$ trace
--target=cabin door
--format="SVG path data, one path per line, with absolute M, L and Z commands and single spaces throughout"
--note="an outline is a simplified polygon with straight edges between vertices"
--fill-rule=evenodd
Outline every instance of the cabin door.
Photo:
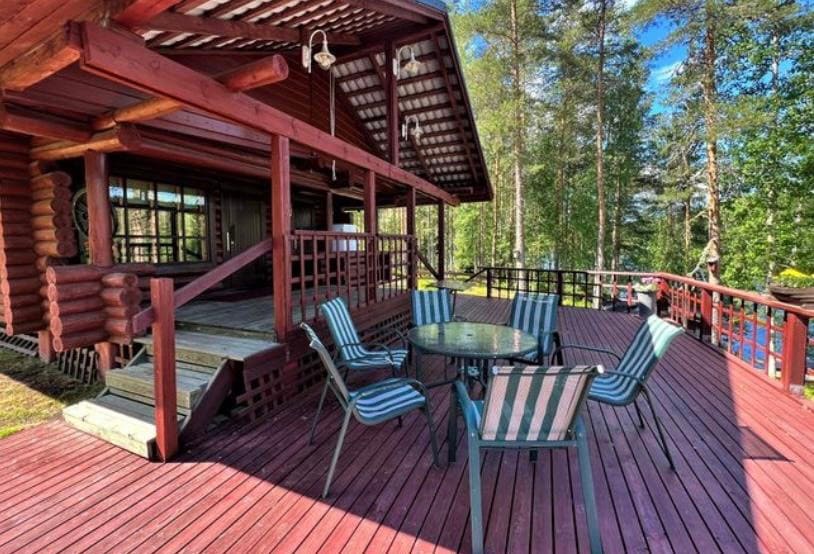
M 265 220 L 266 206 L 261 198 L 248 195 L 244 192 L 239 192 L 224 191 L 222 198 L 222 228 L 225 259 L 229 259 L 261 241 L 266 237 L 266 229 Z M 236 273 L 224 281 L 225 286 L 235 288 L 247 288 L 268 285 L 266 262 L 262 257 L 244 269 Z

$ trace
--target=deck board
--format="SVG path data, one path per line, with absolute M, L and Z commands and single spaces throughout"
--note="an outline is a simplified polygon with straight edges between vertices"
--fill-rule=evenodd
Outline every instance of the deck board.
M 342 414 L 333 401 L 328 405 L 312 447 L 306 441 L 318 390 L 282 407 L 270 418 L 248 426 L 231 425 L 209 436 L 168 464 L 151 463 L 54 421 L 0 441 L 0 552 L 26 551 L 201 552 L 269 551 L 282 552 L 447 552 L 470 549 L 466 437 L 459 431 L 456 464 L 446 465 L 446 447 L 442 447 L 442 469 L 432 467 L 426 426 L 419 413 L 406 417 L 403 428 L 390 423 L 371 428 L 352 424 L 328 501 L 319 497 Z M 602 535 L 606 552 L 814 552 L 814 415 L 760 377 L 732 364 L 690 336 L 680 337 L 652 378 L 651 390 L 675 458 L 677 472 L 671 472 L 651 430 L 639 430 L 635 410 L 589 404 L 587 422 Z M 525 453 L 489 452 L 482 461 L 486 546 L 490 552 L 587 552 L 587 537 L 575 451 L 543 452 L 534 464 Z M 560 326 L 566 341 L 623 349 L 640 320 L 629 315 L 563 307 Z M 474 320 L 501 321 L 507 317 L 508 303 L 461 296 L 458 310 Z M 440 437 L 444 437 L 450 392 L 445 387 L 432 389 L 433 413 Z M 568 362 L 612 362 L 605 355 L 572 354 Z

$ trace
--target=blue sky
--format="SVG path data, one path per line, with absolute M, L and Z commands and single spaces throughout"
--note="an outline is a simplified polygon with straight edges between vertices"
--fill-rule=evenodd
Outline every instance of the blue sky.
M 663 104 L 665 99 L 670 79 L 675 71 L 686 57 L 687 53 L 685 46 L 672 46 L 654 56 L 648 64 L 651 72 L 645 89 L 654 94 L 654 101 L 651 112 L 658 113 L 669 108 Z M 641 43 L 647 47 L 654 47 L 669 34 L 671 25 L 664 19 L 656 21 L 644 29 L 637 31 L 636 35 Z

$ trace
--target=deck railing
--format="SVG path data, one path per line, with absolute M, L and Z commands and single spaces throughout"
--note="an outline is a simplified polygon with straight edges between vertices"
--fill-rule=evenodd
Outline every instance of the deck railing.
M 290 235 L 292 268 L 293 317 L 302 321 L 314 321 L 320 318 L 317 307 L 319 303 L 338 297 L 343 297 L 351 308 L 360 308 L 407 293 L 412 286 L 415 273 L 415 238 L 408 235 L 395 235 L 299 230 Z
M 643 279 L 656 280 L 656 308 L 661 315 L 681 324 L 698 338 L 738 364 L 760 372 L 773 379 L 779 379 L 784 390 L 800 394 L 808 376 L 814 373 L 814 345 L 814 333 L 810 324 L 814 319 L 814 311 L 778 301 L 768 296 L 716 285 L 669 273 L 573 271 L 487 267 L 470 277 L 476 281 L 484 278 L 488 297 L 509 298 L 516 292 L 560 294 L 561 304 L 608 309 L 636 305 L 637 287 Z

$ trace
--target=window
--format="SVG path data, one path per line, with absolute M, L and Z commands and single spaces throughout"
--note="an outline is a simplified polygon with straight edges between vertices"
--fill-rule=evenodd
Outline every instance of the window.
M 110 183 L 110 196 L 115 218 L 115 232 L 114 239 L 118 253 L 118 259 L 123 262 L 172 263 L 183 262 L 200 262 L 209 260 L 208 235 L 208 203 L 204 191 L 195 188 L 130 178 L 114 177 Z

